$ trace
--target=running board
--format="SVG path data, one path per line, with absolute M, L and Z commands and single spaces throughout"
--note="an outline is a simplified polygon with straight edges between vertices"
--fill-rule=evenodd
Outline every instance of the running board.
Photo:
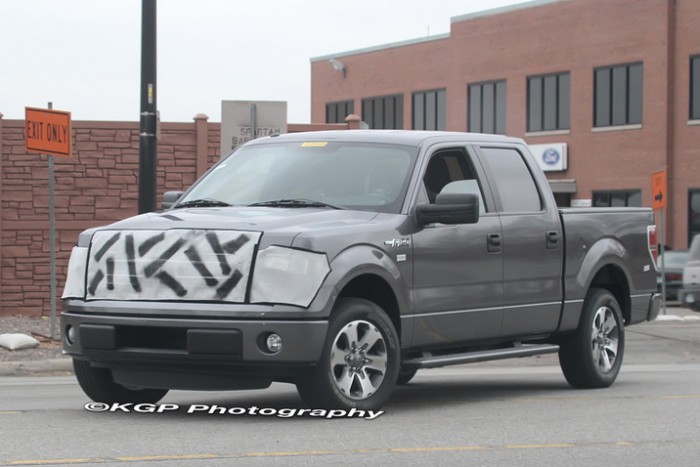
M 517 343 L 513 347 L 482 351 L 468 352 L 464 353 L 434 356 L 429 352 L 424 352 L 423 356 L 409 359 L 402 362 L 402 367 L 419 369 L 424 368 L 433 368 L 457 364 L 473 363 L 487 361 L 555 353 L 559 351 L 559 346 L 555 345 L 541 344 L 536 344 L 524 345 Z

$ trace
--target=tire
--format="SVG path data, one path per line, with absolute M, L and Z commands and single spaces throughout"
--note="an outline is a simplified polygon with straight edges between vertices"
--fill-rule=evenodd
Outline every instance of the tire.
M 560 343 L 559 358 L 561 368 L 568 383 L 575 388 L 602 388 L 611 386 L 615 381 L 621 367 L 624 353 L 625 333 L 621 309 L 616 299 L 609 291 L 602 289 L 591 289 L 585 299 L 580 323 L 576 332 Z
M 325 408 L 377 410 L 386 402 L 395 387 L 400 367 L 400 353 L 398 336 L 393 324 L 384 311 L 377 305 L 366 300 L 354 298 L 345 298 L 338 301 L 331 317 L 325 344 L 319 363 L 297 381 L 297 387 L 299 394 L 306 405 L 312 408 Z
M 76 377 L 85 394 L 93 401 L 107 403 L 155 403 L 162 399 L 167 393 L 168 389 L 131 389 L 118 384 L 113 381 L 110 369 L 92 367 L 89 362 L 73 359 L 73 365 Z
M 404 385 L 409 383 L 413 378 L 416 374 L 418 370 L 414 368 L 415 369 L 407 369 L 401 368 L 398 377 L 396 385 Z

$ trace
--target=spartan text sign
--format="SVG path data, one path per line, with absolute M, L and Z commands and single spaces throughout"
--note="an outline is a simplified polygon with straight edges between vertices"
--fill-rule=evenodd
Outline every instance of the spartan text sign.
M 27 151 L 53 155 L 70 157 L 71 153 L 71 116 L 70 112 L 32 108 L 27 107 L 25 110 L 25 142 Z

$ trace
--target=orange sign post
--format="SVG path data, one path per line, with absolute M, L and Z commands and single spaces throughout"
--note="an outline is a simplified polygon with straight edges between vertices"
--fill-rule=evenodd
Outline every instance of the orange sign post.
M 45 154 L 52 156 L 71 157 L 72 139 L 71 116 L 70 112 L 52 110 L 52 102 L 48 102 L 49 109 L 42 109 L 25 107 L 25 144 L 27 152 Z M 55 213 L 55 188 L 54 157 L 48 157 L 49 222 L 50 276 L 50 318 L 51 322 L 50 337 L 54 340 L 56 325 L 56 268 Z
M 652 208 L 655 210 L 663 209 L 666 208 L 667 192 L 667 184 L 666 171 L 661 171 L 653 174 L 652 177 Z
M 27 152 L 46 154 L 57 156 L 71 157 L 71 116 L 70 112 L 25 107 L 25 143 Z
M 667 182 L 666 171 L 661 171 L 652 174 L 652 207 L 655 211 L 659 211 L 660 219 L 660 230 L 661 234 L 660 239 L 661 240 L 659 252 L 660 256 L 661 278 L 662 292 L 661 290 L 662 300 L 662 304 L 663 314 L 666 315 L 666 280 L 664 255 L 665 247 L 665 211 L 667 204 Z

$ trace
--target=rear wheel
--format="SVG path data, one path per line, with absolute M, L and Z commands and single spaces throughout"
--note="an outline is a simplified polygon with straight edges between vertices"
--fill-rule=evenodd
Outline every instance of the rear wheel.
M 301 377 L 297 383 L 298 392 L 306 404 L 311 407 L 374 410 L 380 408 L 388 398 L 395 387 L 400 365 L 400 354 L 398 338 L 393 324 L 382 309 L 375 304 L 366 300 L 354 298 L 346 298 L 338 301 L 330 322 L 326 343 L 319 364 Z
M 559 353 L 560 365 L 566 379 L 571 386 L 578 388 L 600 388 L 607 387 L 613 384 L 619 372 L 622 362 L 624 351 L 624 323 L 620 307 L 616 299 L 609 291 L 602 289 L 591 289 L 585 299 L 581 320 L 577 331 L 561 343 Z
M 89 362 L 74 359 L 73 362 L 74 371 L 79 384 L 87 396 L 94 401 L 106 403 L 155 403 L 162 399 L 167 393 L 168 389 L 138 389 L 128 388 L 118 384 L 113 381 L 112 375 L 110 369 L 92 367 Z

